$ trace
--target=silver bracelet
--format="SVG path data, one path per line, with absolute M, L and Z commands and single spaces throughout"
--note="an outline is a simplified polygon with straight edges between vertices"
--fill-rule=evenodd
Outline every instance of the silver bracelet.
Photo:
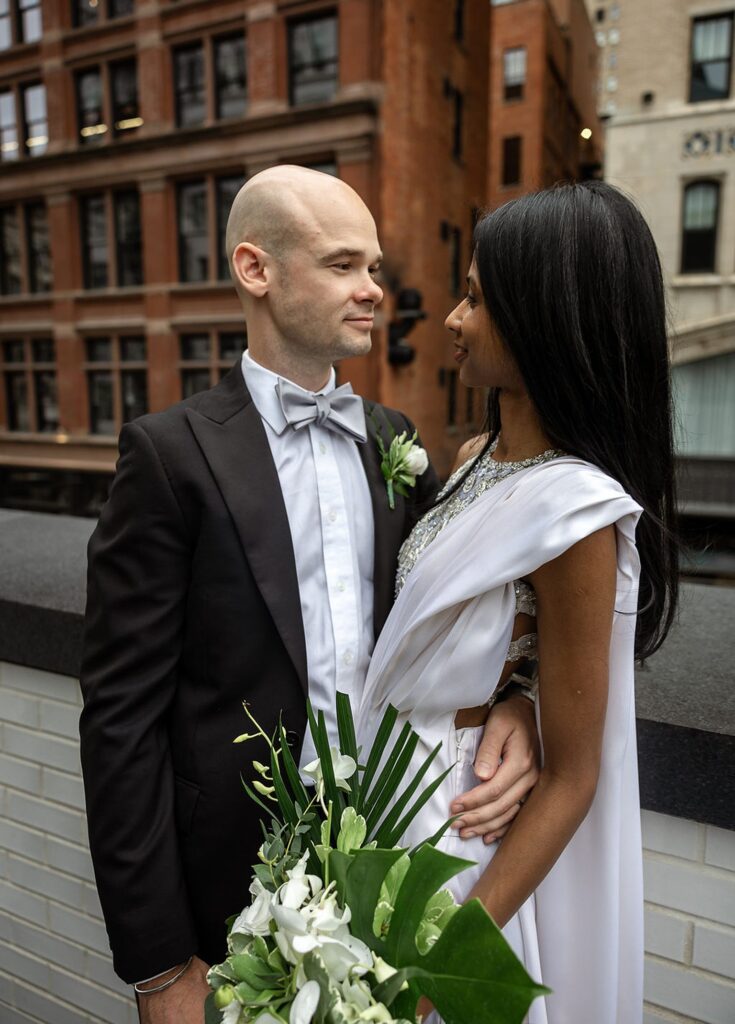
M 175 975 L 161 984 L 152 988 L 143 989 L 138 986 L 142 983 L 135 983 L 133 987 L 135 992 L 139 995 L 147 995 L 163 991 L 172 985 L 182 977 L 192 963 L 194 957 L 192 955 Z

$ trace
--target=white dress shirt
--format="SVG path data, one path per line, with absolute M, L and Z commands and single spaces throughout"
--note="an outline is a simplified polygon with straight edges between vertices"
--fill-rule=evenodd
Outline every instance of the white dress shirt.
M 370 492 L 355 441 L 313 423 L 297 431 L 286 422 L 276 391 L 279 376 L 255 362 L 246 349 L 242 358 L 242 369 L 247 388 L 262 419 L 281 486 L 293 544 L 306 645 L 309 696 L 316 711 L 323 710 L 330 739 L 337 744 L 335 696 L 337 690 L 350 693 L 355 711 L 360 700 L 374 643 L 373 622 L 374 522 Z M 308 727 L 301 758 L 301 767 L 317 757 Z M 327 394 L 335 389 L 335 370 L 320 393 Z

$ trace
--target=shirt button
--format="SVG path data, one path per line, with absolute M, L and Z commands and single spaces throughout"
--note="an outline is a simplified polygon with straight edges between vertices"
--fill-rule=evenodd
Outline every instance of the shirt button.
M 326 448 L 326 444 L 325 446 L 324 442 L 320 442 L 319 445 L 319 449 L 320 453 L 325 454 L 327 449 Z
M 345 591 L 345 584 L 343 580 L 341 580 L 337 583 L 337 587 L 338 591 L 343 592 Z
M 337 514 L 335 511 L 331 511 L 330 513 L 329 511 L 328 518 L 329 522 L 333 523 L 335 522 L 337 518 Z
M 353 654 L 351 650 L 346 650 L 343 656 L 343 660 L 345 664 L 350 665 L 353 660 Z

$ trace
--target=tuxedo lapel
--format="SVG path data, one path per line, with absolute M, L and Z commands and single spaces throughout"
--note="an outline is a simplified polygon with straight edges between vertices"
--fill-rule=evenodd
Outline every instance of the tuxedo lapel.
M 286 509 L 279 480 L 261 418 L 245 385 L 239 363 L 216 388 L 204 393 L 198 404 L 186 409 L 189 422 L 230 513 L 254 578 L 296 669 L 304 691 L 308 692 L 306 648 L 293 546 Z
M 380 466 L 381 460 L 377 439 L 379 433 L 386 447 L 390 445 L 392 428 L 380 409 L 365 401 L 366 422 L 368 435 L 367 443 L 357 445 L 371 493 L 374 521 L 374 544 L 375 550 L 374 573 L 374 612 L 373 617 L 375 637 L 380 633 L 393 603 L 397 556 L 403 537 L 404 515 L 403 498 L 396 494 L 396 507 L 392 511 L 389 506 L 386 484 Z

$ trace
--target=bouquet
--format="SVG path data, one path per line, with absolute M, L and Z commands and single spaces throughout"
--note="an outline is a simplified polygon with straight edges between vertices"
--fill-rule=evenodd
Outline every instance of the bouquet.
M 338 748 L 329 744 L 323 712 L 307 711 L 318 758 L 303 770 L 316 784 L 306 789 L 281 724 L 273 737 L 267 736 L 244 705 L 256 731 L 239 736 L 235 742 L 264 737 L 270 749 L 270 764 L 252 761 L 259 779 L 242 785 L 263 812 L 263 840 L 250 884 L 252 903 L 228 921 L 228 958 L 208 971 L 211 993 L 206 1002 L 206 1024 L 416 1024 L 418 999 L 427 997 L 447 1024 L 520 1024 L 534 998 L 547 991 L 531 979 L 478 899 L 458 906 L 444 884 L 471 863 L 436 850 L 435 844 L 449 825 L 411 851 L 395 845 L 448 773 L 424 785 L 438 746 L 405 785 L 407 771 L 419 737 L 407 722 L 389 748 L 397 717 L 396 709 L 388 708 L 364 765 L 360 762 L 349 698 L 337 694 Z

